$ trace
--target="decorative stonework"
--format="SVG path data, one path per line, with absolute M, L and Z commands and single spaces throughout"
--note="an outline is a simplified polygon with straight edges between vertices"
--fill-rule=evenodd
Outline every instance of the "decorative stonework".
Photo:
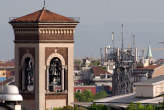
M 24 55 L 28 53 L 28 54 L 32 54 L 30 55 L 32 56 L 34 61 L 35 61 L 35 48 L 24 47 L 20 47 L 22 48 L 19 48 L 19 65 L 21 65 L 21 62 Z
M 16 34 L 21 33 L 38 33 L 38 29 L 36 28 L 15 28 L 14 30 Z
M 39 34 L 39 40 L 57 40 L 55 41 L 60 40 L 66 41 L 69 40 L 75 40 L 73 38 L 73 34 L 45 34 L 47 35 L 43 34 Z
M 48 58 L 51 54 L 55 53 L 55 51 L 63 57 L 65 61 L 65 64 L 68 65 L 68 48 L 58 47 L 46 47 L 45 50 L 45 61 L 46 63 Z M 46 64 L 45 63 L 45 65 L 46 65 Z
M 56 57 L 60 59 L 62 66 L 65 66 L 65 60 L 62 55 L 61 56 L 58 52 L 57 54 L 57 48 L 56 50 L 55 48 L 54 53 L 50 54 L 48 58 L 47 59 L 46 66 L 50 66 L 50 63 L 52 59 Z
M 73 36 L 74 32 L 74 29 L 70 28 L 16 28 L 15 31 L 15 41 L 39 41 L 37 42 L 42 41 L 50 40 L 48 41 L 56 40 L 54 41 L 60 40 L 67 41 L 74 40 Z
M 66 99 L 67 101 L 68 94 L 58 93 L 54 94 L 46 94 L 46 100 L 49 99 Z
M 12 24 L 14 29 L 21 28 L 21 29 L 24 28 L 65 28 L 63 29 L 67 28 L 70 28 L 74 29 L 76 27 L 77 23 L 27 23 L 29 24 L 25 23 L 26 24 L 22 23 L 15 23 L 17 24 Z
M 73 34 L 74 33 L 74 29 L 70 28 L 40 28 L 42 29 L 36 28 L 15 28 L 14 30 L 16 34 L 25 33 L 37 33 L 46 35 L 47 34 Z
M 59 28 L 54 29 L 52 28 L 45 29 L 47 28 L 43 29 L 39 29 L 39 33 L 42 34 L 73 34 L 74 33 L 74 29 L 66 28 L 67 29 Z

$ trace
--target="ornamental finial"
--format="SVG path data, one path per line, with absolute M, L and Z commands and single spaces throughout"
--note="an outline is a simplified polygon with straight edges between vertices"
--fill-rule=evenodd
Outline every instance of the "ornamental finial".
M 46 2 L 45 0 L 44 1 L 43 8 L 45 8 Z

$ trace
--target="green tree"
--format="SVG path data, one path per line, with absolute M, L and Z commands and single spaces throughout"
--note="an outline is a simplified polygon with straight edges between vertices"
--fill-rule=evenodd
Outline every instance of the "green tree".
M 93 60 L 90 64 L 90 66 L 99 66 L 100 65 L 100 61 L 96 60 L 94 62 Z
M 79 93 L 80 92 L 75 93 L 75 100 L 76 98 L 78 102 L 92 102 L 94 100 L 107 97 L 108 95 L 106 91 L 102 91 L 95 94 L 97 95 L 92 95 L 92 92 L 87 90 L 83 91 L 85 92 Z
M 81 96 L 82 94 L 80 92 L 76 92 L 75 95 L 75 100 L 76 98 L 78 102 L 80 102 Z
M 81 107 L 76 106 L 75 105 L 74 110 L 88 110 L 88 109 Z
M 126 110 L 156 110 L 153 105 L 150 104 L 146 105 L 142 105 L 141 103 L 137 103 L 137 104 L 132 103 L 129 105 L 128 106 Z M 159 109 L 158 108 L 158 110 L 159 110 Z
M 107 97 L 108 95 L 106 91 L 101 91 L 97 93 L 96 94 L 94 97 L 94 99 L 98 99 Z
M 71 106 L 65 106 L 65 108 L 64 106 L 62 110 L 73 110 L 75 109 Z
M 137 110 L 145 110 L 145 109 L 144 105 L 140 104 L 142 103 L 137 103 Z
M 80 100 L 78 101 L 83 102 L 88 102 L 85 95 L 82 93 L 80 97 Z
M 52 110 L 63 110 L 63 108 L 55 108 Z
M 93 96 L 91 91 L 85 90 L 83 93 L 84 98 L 85 96 L 85 101 L 88 102 L 94 101 L 93 100 Z
M 136 108 L 136 104 L 132 103 L 129 105 L 128 104 L 127 110 L 138 110 Z
M 145 106 L 145 110 L 154 110 L 154 109 L 153 105 L 149 105 L 151 104 Z
M 75 93 L 75 98 L 80 102 L 89 102 L 93 101 L 93 96 L 91 92 L 92 91 L 85 90 L 84 92 L 80 93 L 79 92 Z
M 105 105 L 97 104 L 99 105 L 94 104 L 92 105 L 89 107 L 88 106 L 88 110 L 108 110 L 108 107 Z

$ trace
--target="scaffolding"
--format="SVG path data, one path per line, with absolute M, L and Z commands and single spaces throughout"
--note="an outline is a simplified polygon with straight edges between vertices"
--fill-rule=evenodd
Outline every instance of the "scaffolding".
M 110 52 L 108 54 L 108 59 L 110 62 L 114 62 L 114 64 L 115 68 L 113 69 L 112 82 L 112 95 L 119 95 L 123 94 L 132 93 L 133 91 L 133 84 L 134 80 L 133 73 L 133 69 L 137 67 L 136 66 L 138 58 L 138 53 L 137 49 L 135 45 L 135 35 L 133 35 L 133 39 L 132 46 L 128 48 L 125 48 L 124 44 L 123 31 L 123 24 L 122 26 L 122 30 L 121 43 L 121 47 L 119 48 L 116 47 L 114 43 L 114 31 L 112 34 L 112 42 L 113 46 L 110 48 Z

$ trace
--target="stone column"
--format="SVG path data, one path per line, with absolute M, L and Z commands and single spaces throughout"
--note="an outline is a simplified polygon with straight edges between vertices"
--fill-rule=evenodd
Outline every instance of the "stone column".
M 65 70 L 65 66 L 63 64 L 62 69 L 62 91 L 64 91 L 64 76 Z
M 22 76 L 22 81 L 21 82 L 22 88 L 20 89 L 24 90 L 25 88 L 25 81 L 24 77 L 25 79 L 24 75 L 25 77 L 24 71 L 24 67 L 22 65 L 22 72 L 21 70 L 22 74 L 21 72 Z
M 46 69 L 46 92 L 49 92 L 49 66 L 47 66 Z

